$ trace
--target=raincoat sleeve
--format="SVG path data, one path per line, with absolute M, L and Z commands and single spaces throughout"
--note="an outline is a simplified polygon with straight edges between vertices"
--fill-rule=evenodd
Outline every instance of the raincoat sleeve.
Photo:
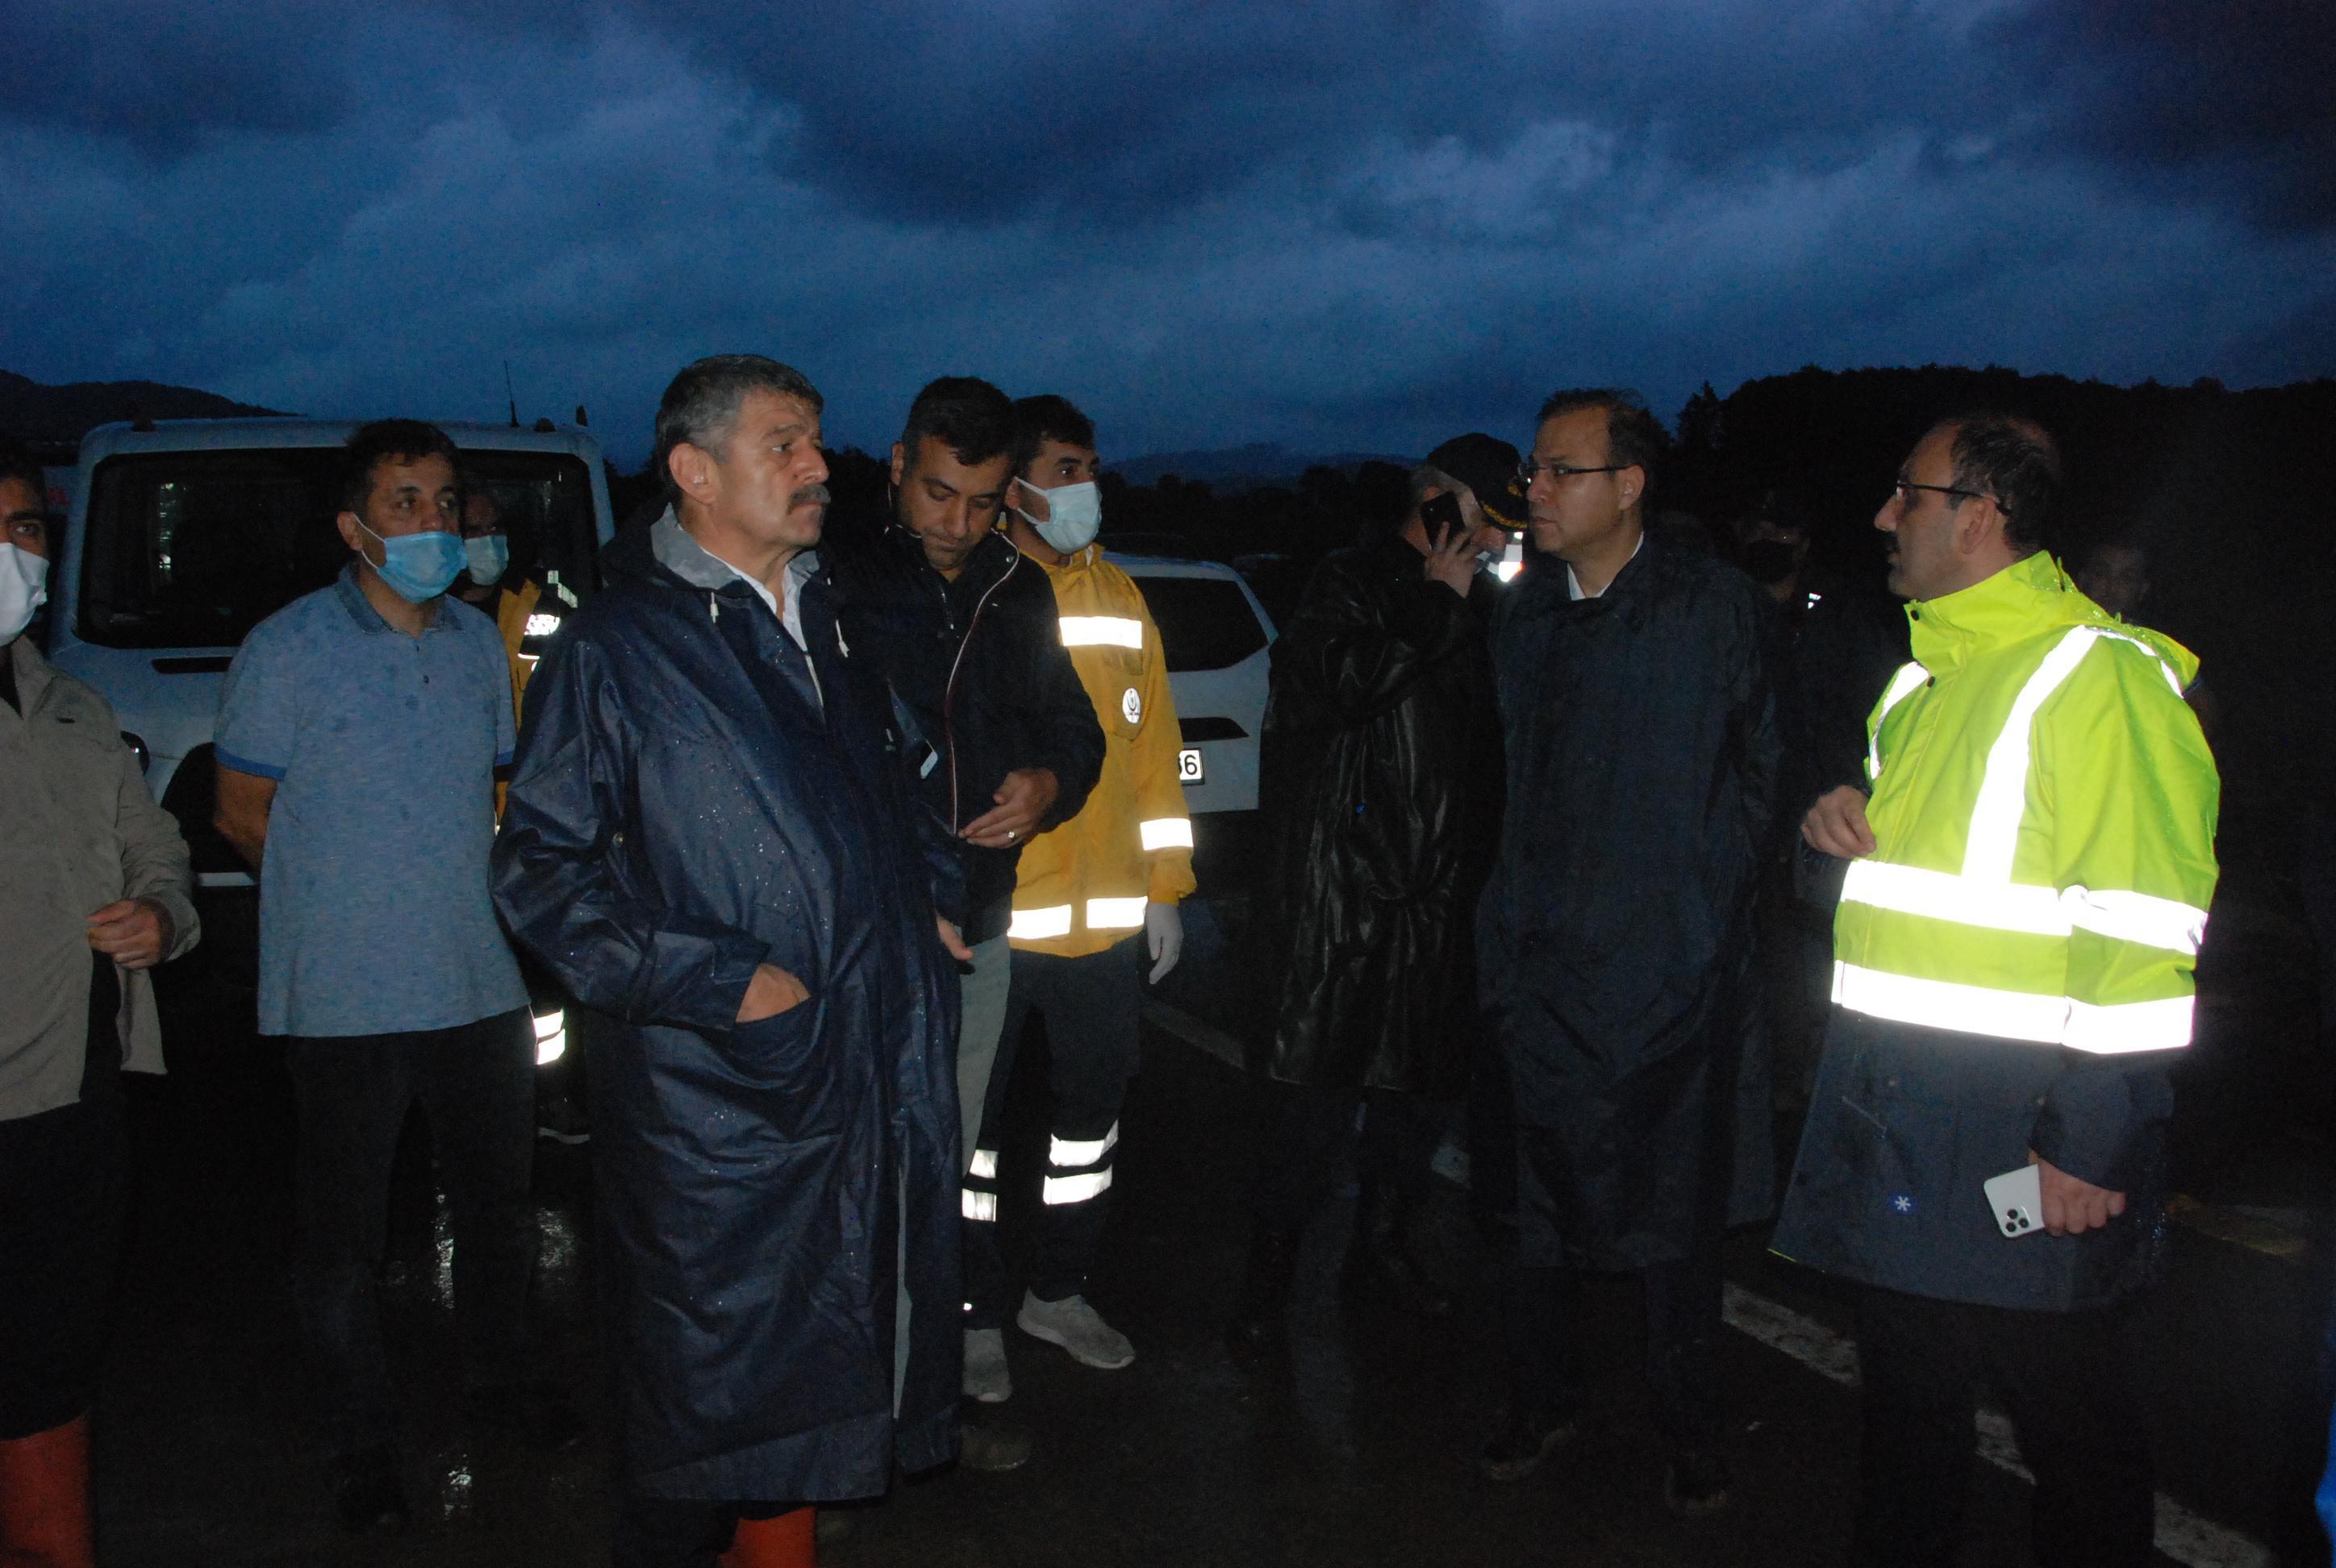
M 1131 608 L 1142 623 L 1144 657 L 1140 681 L 1143 721 L 1133 740 L 1132 759 L 1140 834 L 1148 867 L 1148 900 L 1173 905 L 1195 891 L 1191 822 L 1177 768 L 1182 733 L 1167 675 L 1164 652 L 1158 629 L 1139 595 Z
M 639 825 L 627 815 L 635 795 L 635 731 L 599 643 L 571 634 L 556 641 L 530 683 L 525 725 L 492 866 L 493 899 L 513 937 L 559 978 L 579 1001 L 634 1024 L 662 1024 L 717 1035 L 732 1029 L 751 978 L 768 952 L 764 942 L 716 922 L 684 916 L 641 890 L 631 868 L 640 864 Z
M 2044 1100 L 2030 1142 L 2040 1157 L 2092 1183 L 2124 1192 L 2139 1177 L 2137 1161 L 2149 1126 L 2171 1113 L 2165 1068 L 2190 1038 L 2195 958 L 2217 876 L 2213 841 L 2219 799 L 2219 775 L 2195 716 L 2176 694 L 2155 656 L 2107 638 L 2091 652 L 2039 723 L 2029 791 L 2047 794 L 2061 907 L 2071 920 L 2066 993 L 2071 1005 L 2067 1069 Z
M 1340 728 L 1355 728 L 1397 707 L 1435 665 L 1465 648 L 1476 629 L 1476 614 L 1467 601 L 1441 584 L 1423 579 L 1397 589 L 1393 614 L 1382 617 L 1354 561 L 1334 555 L 1317 570 L 1301 604 L 1276 644 L 1273 658 L 1276 672 L 1290 684 L 1307 709 L 1324 716 Z
M 1729 665 L 1729 725 L 1750 840 L 1756 856 L 1765 853 L 1776 834 L 1783 760 L 1783 744 L 1774 683 L 1767 665 L 1757 610 L 1747 584 L 1737 604 L 1737 654 Z

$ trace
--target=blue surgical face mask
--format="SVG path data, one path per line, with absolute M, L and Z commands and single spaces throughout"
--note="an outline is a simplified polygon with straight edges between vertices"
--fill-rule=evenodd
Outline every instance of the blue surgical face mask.
M 391 538 L 383 537 L 359 521 L 360 529 L 384 544 L 384 560 L 375 570 L 392 589 L 409 602 L 418 604 L 443 594 L 465 568 L 467 558 L 462 540 L 452 532 L 431 531 Z
M 508 537 L 499 533 L 467 538 L 462 541 L 468 573 L 474 584 L 483 588 L 499 582 L 510 565 Z
M 1069 555 L 1084 549 L 1094 541 L 1099 530 L 1101 512 L 1099 486 L 1092 481 L 1046 490 L 1017 478 L 1016 482 L 1046 499 L 1049 518 L 1042 521 L 1018 507 L 1014 510 L 1035 529 L 1044 541 L 1054 550 Z

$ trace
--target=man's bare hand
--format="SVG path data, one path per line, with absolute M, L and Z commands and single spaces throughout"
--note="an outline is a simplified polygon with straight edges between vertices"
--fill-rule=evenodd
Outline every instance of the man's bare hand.
M 1803 838 L 1815 849 L 1844 859 L 1856 859 L 1874 853 L 1877 846 L 1865 814 L 1866 794 L 1851 785 L 1841 785 L 1821 796 L 1806 815 L 1802 826 Z
M 960 833 L 964 839 L 981 847 L 1005 848 L 1027 839 L 1054 803 L 1059 792 L 1058 781 L 1048 768 L 1027 768 L 1011 771 L 993 796 L 995 807 L 966 826 Z
M 801 980 L 788 971 L 773 964 L 759 964 L 748 986 L 735 1021 L 741 1025 L 754 1023 L 784 1013 L 807 1001 L 809 993 Z
M 2110 1219 L 2126 1213 L 2127 1194 L 2097 1186 L 2062 1171 L 2030 1150 L 2029 1160 L 2039 1167 L 2041 1192 L 2042 1222 L 2049 1233 L 2055 1236 L 2079 1234 L 2088 1230 L 2105 1227 Z
M 1425 579 L 1440 583 L 1465 599 L 1468 595 L 1476 573 L 1478 548 L 1474 531 L 1465 527 L 1447 524 L 1440 531 L 1424 561 L 1423 573 Z
M 936 913 L 936 923 L 942 945 L 953 959 L 962 962 L 971 962 L 974 957 L 972 950 L 963 940 L 959 929 L 946 918 Z
M 159 963 L 169 949 L 175 934 L 172 919 L 161 902 L 148 897 L 121 900 L 102 908 L 89 917 L 88 940 L 91 946 L 126 970 L 144 969 Z

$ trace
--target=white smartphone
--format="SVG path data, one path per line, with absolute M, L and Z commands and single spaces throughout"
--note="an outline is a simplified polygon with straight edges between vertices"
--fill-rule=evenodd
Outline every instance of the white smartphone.
M 2034 1164 L 2026 1164 L 1987 1180 L 1982 1185 L 1998 1227 L 2006 1237 L 2014 1238 L 2043 1231 L 2039 1167 Z

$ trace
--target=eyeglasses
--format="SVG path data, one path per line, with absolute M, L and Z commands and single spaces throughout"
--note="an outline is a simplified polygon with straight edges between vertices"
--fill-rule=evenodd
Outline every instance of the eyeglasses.
M 1558 483 L 1575 475 L 1620 472 L 1633 465 L 1575 466 L 1561 463 L 1545 463 L 1529 458 L 1522 463 L 1518 471 L 1518 479 L 1521 485 L 1528 490 L 1539 476 L 1546 474 L 1552 483 Z
M 1892 493 L 1894 503 L 1903 508 L 1911 506 L 1914 499 L 1909 492 L 1932 492 L 1966 499 L 1986 499 L 1994 501 L 1999 510 L 2009 517 L 2010 511 L 2000 500 L 1988 492 L 1946 485 L 1926 484 L 1902 479 L 1893 482 Z

